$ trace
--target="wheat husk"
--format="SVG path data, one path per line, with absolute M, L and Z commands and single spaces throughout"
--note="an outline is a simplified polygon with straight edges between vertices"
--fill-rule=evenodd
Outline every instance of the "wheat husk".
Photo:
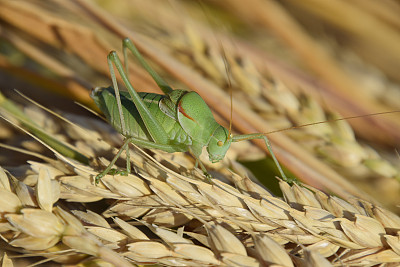
M 295 70 L 276 63 L 276 59 L 233 37 L 214 29 L 210 30 L 210 25 L 218 24 L 217 19 L 208 17 L 206 9 L 201 11 L 186 3 L 169 3 L 154 0 L 149 2 L 136 1 L 118 5 L 105 6 L 117 16 L 127 16 L 132 29 L 128 30 L 109 14 L 89 1 L 75 0 L 71 3 L 55 2 L 43 4 L 39 1 L 21 2 L 3 2 L 0 14 L 5 22 L 2 36 L 40 64 L 48 68 L 66 82 L 56 82 L 38 75 L 34 77 L 53 90 L 69 96 L 89 105 L 93 105 L 85 89 L 109 83 L 106 60 L 99 60 L 112 49 L 119 47 L 121 38 L 131 37 L 141 51 L 191 89 L 198 91 L 211 107 L 226 120 L 230 120 L 230 101 L 226 91 L 233 91 L 233 122 L 234 130 L 241 133 L 264 132 L 347 116 L 362 115 L 375 111 L 358 99 L 335 100 L 344 96 L 339 94 L 331 101 L 331 94 L 335 94 L 328 82 L 333 80 L 337 86 L 344 81 L 336 81 L 334 76 L 325 71 L 327 84 L 321 84 L 312 76 L 304 77 Z M 395 154 L 384 157 L 369 146 L 356 140 L 353 131 L 345 121 L 337 121 L 269 135 L 279 160 L 296 174 L 298 178 L 319 188 L 325 188 L 345 198 L 356 196 L 371 201 L 375 198 L 393 208 L 398 204 L 394 200 L 399 191 L 399 184 L 392 180 L 400 177 Z M 387 105 L 397 99 L 396 85 L 376 68 L 370 65 L 349 49 L 321 37 L 313 41 L 312 46 L 327 50 L 326 55 L 335 69 L 347 69 L 345 80 L 358 80 L 357 94 L 370 94 L 369 99 L 378 102 L 375 106 Z M 356 134 L 372 138 L 377 142 L 392 142 L 400 130 L 396 130 L 396 123 L 387 125 L 395 115 L 383 115 L 350 120 L 362 125 Z M 132 62 L 130 76 L 136 87 L 150 92 L 154 92 L 154 85 L 142 69 Z M 246 144 L 231 154 L 232 158 L 251 159 L 258 158 L 263 154 Z M 0 62 L 2 66 L 13 74 L 23 77 L 28 75 L 24 69 L 12 66 L 4 57 Z M 58 52 L 61 57 L 72 58 L 62 62 L 48 52 L 48 46 Z M 235 14 L 234 8 L 241 3 L 234 2 L 221 7 Z M 79 65 L 76 60 L 91 67 L 84 71 L 73 72 Z M 272 13 L 270 22 L 279 26 L 281 18 Z M 303 38 L 296 41 L 294 51 L 303 44 Z M 258 146 L 266 151 L 265 143 L 255 142 Z M 298 34 L 298 26 L 287 29 Z M 282 16 L 289 16 L 288 11 L 280 10 Z M 394 9 L 385 8 L 388 17 Z M 305 57 L 302 62 L 306 64 L 312 59 Z M 271 37 L 262 35 L 267 40 L 274 43 Z M 224 56 L 228 65 L 228 76 L 224 60 Z M 278 36 L 282 37 L 282 29 L 278 30 Z M 323 64 L 316 67 L 323 70 Z M 199 73 L 207 78 L 199 77 Z
M 1 233 L 4 239 L 12 246 L 31 255 L 39 255 L 60 263 L 97 262 L 108 262 L 118 266 L 129 266 L 131 262 L 138 264 L 158 264 L 170 266 L 255 266 L 264 265 L 297 266 L 358 265 L 370 265 L 400 261 L 399 248 L 400 218 L 383 208 L 364 201 L 348 202 L 324 193 L 314 188 L 280 182 L 283 198 L 275 196 L 245 177 L 232 173 L 225 178 L 232 181 L 241 181 L 236 187 L 214 179 L 212 184 L 189 166 L 180 166 L 182 173 L 175 172 L 156 161 L 151 155 L 136 147 L 131 147 L 131 153 L 136 172 L 127 176 L 105 176 L 98 185 L 94 185 L 94 178 L 101 166 L 93 162 L 89 165 L 67 158 L 56 152 L 56 160 L 49 163 L 41 163 L 31 160 L 29 165 L 9 171 L 1 169 L 2 198 L 11 199 L 1 203 L 2 221 Z M 95 129 L 89 123 L 78 125 L 91 119 L 72 115 L 75 120 L 73 124 L 48 117 L 57 127 L 57 135 L 69 140 L 71 144 L 84 143 Z M 105 131 L 98 131 L 102 140 L 91 140 L 92 153 L 104 146 L 105 138 L 101 136 L 109 131 L 109 125 L 101 124 Z M 89 208 L 88 204 L 99 202 L 104 203 L 101 209 Z M 45 112 L 38 109 L 30 109 L 30 114 L 35 117 L 33 110 L 40 116 L 47 116 Z M 68 135 L 77 127 L 81 130 L 82 135 Z M 163 157 L 166 166 L 175 165 L 168 157 Z M 165 154 L 158 151 L 151 151 L 152 155 Z M 187 156 L 183 154 L 175 154 L 174 158 Z M 28 186 L 21 181 L 32 181 Z M 28 200 L 23 195 L 30 191 Z M 113 145 L 108 148 L 113 152 Z M 11 174 L 19 173 L 18 177 Z

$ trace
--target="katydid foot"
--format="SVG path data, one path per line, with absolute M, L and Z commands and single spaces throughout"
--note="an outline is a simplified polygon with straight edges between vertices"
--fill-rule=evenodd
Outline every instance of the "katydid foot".
M 214 183 L 211 178 L 212 178 L 212 175 L 208 173 L 208 172 L 201 160 L 197 157 L 195 155 L 196 160 L 195 167 L 196 169 L 199 165 L 204 175 L 211 184 L 213 184 Z
M 119 175 L 126 176 L 130 173 L 126 170 L 117 169 L 113 168 L 114 169 L 111 169 L 107 172 L 104 171 L 99 174 L 95 177 L 95 184 L 98 185 L 101 179 L 102 178 L 106 175 L 108 174 L 111 175 Z
M 209 173 L 205 171 L 206 172 L 203 171 L 204 176 L 206 177 L 208 181 L 212 184 L 214 183 L 211 178 L 212 178 L 211 174 L 209 174 Z

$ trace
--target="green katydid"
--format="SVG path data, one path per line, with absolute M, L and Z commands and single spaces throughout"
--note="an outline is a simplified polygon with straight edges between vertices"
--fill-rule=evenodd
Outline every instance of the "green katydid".
M 197 92 L 176 89 L 174 90 L 149 66 L 130 39 L 126 38 L 123 42 L 123 47 L 125 70 L 121 61 L 115 51 L 110 52 L 107 58 L 113 86 L 107 88 L 99 87 L 94 89 L 91 94 L 96 104 L 105 115 L 109 123 L 126 138 L 123 145 L 119 151 L 104 171 L 97 175 L 95 179 L 96 183 L 109 172 L 121 153 L 126 149 L 127 157 L 127 172 L 131 171 L 128 150 L 129 143 L 133 143 L 141 147 L 153 149 L 158 149 L 168 152 L 183 152 L 190 151 L 195 157 L 203 172 L 207 175 L 207 171 L 199 158 L 203 147 L 206 146 L 210 161 L 214 163 L 223 159 L 232 142 L 254 139 L 263 139 L 283 179 L 288 180 L 273 152 L 269 141 L 265 135 L 260 133 L 241 135 L 232 135 L 231 131 L 218 124 L 215 120 L 210 109 Z M 165 95 L 150 93 L 136 92 L 127 76 L 127 53 L 129 49 L 145 69 L 152 77 Z M 114 70 L 114 64 L 128 91 L 119 91 Z

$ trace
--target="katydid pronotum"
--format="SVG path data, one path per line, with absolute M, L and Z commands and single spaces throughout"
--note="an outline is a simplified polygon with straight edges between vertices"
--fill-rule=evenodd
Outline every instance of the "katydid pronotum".
M 125 140 L 120 150 L 115 156 L 105 170 L 95 177 L 96 184 L 105 175 L 109 173 L 113 165 L 125 149 L 127 154 L 127 172 L 130 172 L 129 142 L 144 148 L 158 149 L 168 152 L 191 152 L 196 159 L 196 165 L 199 164 L 203 172 L 209 177 L 206 169 L 199 158 L 202 152 L 202 148 L 206 146 L 210 161 L 214 163 L 223 159 L 232 142 L 254 139 L 263 139 L 283 179 L 288 180 L 273 152 L 269 141 L 265 135 L 260 133 L 241 135 L 232 135 L 231 131 L 218 124 L 215 120 L 210 109 L 202 98 L 196 92 L 178 89 L 174 90 L 149 66 L 130 39 L 126 38 L 123 42 L 123 49 L 125 68 L 115 51 L 110 52 L 107 58 L 113 86 L 107 88 L 99 87 L 94 89 L 91 94 L 96 104 L 104 114 L 109 123 L 120 133 L 124 136 Z M 139 62 L 152 77 L 165 95 L 150 93 L 136 92 L 127 76 L 127 53 L 129 49 Z M 119 91 L 114 69 L 114 64 L 128 91 Z

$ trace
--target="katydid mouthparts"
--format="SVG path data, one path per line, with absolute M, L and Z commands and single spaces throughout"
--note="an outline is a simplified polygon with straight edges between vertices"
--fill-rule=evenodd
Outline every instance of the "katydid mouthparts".
M 202 148 L 206 146 L 209 156 L 209 160 L 214 163 L 223 159 L 232 142 L 254 139 L 263 139 L 283 179 L 288 180 L 274 154 L 269 141 L 263 133 L 240 135 L 232 135 L 231 131 L 218 124 L 215 119 L 210 109 L 202 98 L 196 92 L 178 89 L 174 90 L 156 73 L 144 59 L 130 39 L 126 38 L 123 41 L 123 49 L 125 68 L 115 51 L 110 52 L 107 58 L 113 87 L 98 87 L 92 90 L 91 96 L 96 104 L 104 114 L 108 122 L 120 133 L 124 136 L 125 140 L 120 150 L 105 169 L 95 177 L 96 185 L 104 175 L 108 174 L 124 149 L 127 154 L 127 172 L 130 172 L 129 150 L 128 145 L 132 143 L 144 148 L 159 149 L 170 153 L 175 152 L 191 152 L 207 178 L 209 178 L 208 172 L 199 158 L 202 152 Z M 137 92 L 129 81 L 127 73 L 128 68 L 127 53 L 128 49 L 132 53 L 157 84 L 164 94 Z M 114 67 L 115 66 L 128 91 L 119 91 L 117 82 Z

